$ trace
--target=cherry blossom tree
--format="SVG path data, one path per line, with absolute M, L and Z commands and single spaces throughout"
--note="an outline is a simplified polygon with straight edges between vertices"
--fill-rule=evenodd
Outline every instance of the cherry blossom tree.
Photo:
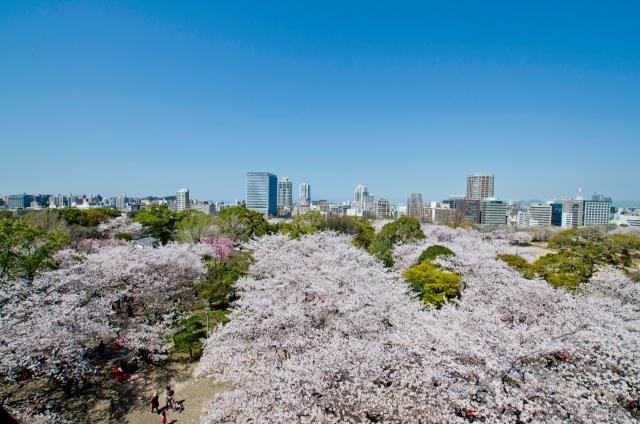
M 634 284 L 621 273 L 605 268 L 595 275 L 590 288 L 575 295 L 550 287 L 545 281 L 525 279 L 496 258 L 497 253 L 513 247 L 506 238 L 495 238 L 470 230 L 425 225 L 426 240 L 413 245 L 395 247 L 396 267 L 388 270 L 364 251 L 354 247 L 348 237 L 325 232 L 295 240 L 273 235 L 248 243 L 255 259 L 248 277 L 237 282 L 241 296 L 230 315 L 230 322 L 210 334 L 197 374 L 211 376 L 229 385 L 227 390 L 217 393 L 202 417 L 202 422 L 465 422 L 479 420 L 490 422 L 633 422 L 633 400 L 640 396 L 640 310 Z M 440 243 L 455 252 L 455 256 L 436 259 L 439 266 L 455 271 L 465 282 L 461 297 L 437 310 L 423 305 L 410 293 L 400 274 L 404 267 L 413 265 L 425 247 Z
M 120 245 L 106 245 L 89 254 L 66 252 L 63 268 L 41 274 L 34 281 L 16 280 L 0 288 L 0 374 L 10 378 L 47 376 L 64 386 L 81 379 L 94 370 L 89 357 L 90 350 L 102 340 L 114 337 L 119 332 L 126 348 L 142 358 L 154 361 L 164 358 L 167 353 L 166 340 L 173 322 L 195 294 L 194 282 L 204 275 L 205 268 L 201 258 L 216 254 L 209 245 L 170 244 L 154 249 L 124 243 Z

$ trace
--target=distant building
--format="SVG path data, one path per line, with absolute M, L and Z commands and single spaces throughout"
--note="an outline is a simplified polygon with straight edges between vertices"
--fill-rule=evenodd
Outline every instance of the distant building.
M 176 200 L 176 211 L 179 212 L 183 211 L 186 209 L 190 208 L 190 204 L 189 189 L 187 188 L 182 188 L 177 191 Z
M 566 228 L 575 228 L 583 226 L 583 200 L 566 200 L 561 202 L 562 204 L 562 216 L 561 227 Z
M 615 214 L 610 222 L 610 223 L 614 225 L 623 226 L 640 227 L 640 216 L 633 215 Z
M 375 214 L 378 219 L 387 219 L 391 218 L 391 208 L 390 203 L 387 199 L 383 198 L 380 198 L 376 203 L 375 210 Z
M 33 200 L 33 196 L 25 194 L 17 194 L 13 195 L 9 195 L 7 205 L 8 209 L 25 209 L 31 206 Z
M 550 204 L 534 204 L 529 205 L 529 226 L 551 226 L 552 208 Z
M 354 191 L 354 197 L 351 206 L 354 215 L 361 216 L 365 215 L 369 212 L 372 212 L 373 204 L 373 197 L 369 194 L 368 189 L 365 185 L 357 185 Z
M 331 212 L 331 208 L 330 204 L 327 200 L 323 199 L 319 200 L 318 201 L 317 206 L 317 210 L 324 214 L 328 214 Z
M 125 210 L 127 206 L 127 201 L 126 194 L 120 194 L 122 195 L 116 197 L 115 200 L 115 208 L 119 210 Z
M 467 185 L 466 200 L 481 200 L 487 198 L 493 198 L 494 194 L 494 174 L 475 173 L 467 176 Z
M 525 211 L 519 210 L 516 214 L 516 225 L 519 227 L 527 227 L 529 226 L 530 218 L 529 211 Z
M 310 184 L 304 183 L 304 182 L 299 185 L 299 195 L 298 193 L 299 206 L 304 207 L 309 207 L 311 203 L 311 188 Z
M 292 183 L 287 177 L 283 177 L 278 183 L 278 194 L 277 207 L 279 216 L 290 216 L 293 209 Z
M 505 201 L 494 199 L 496 198 L 486 198 L 481 201 L 481 209 L 480 214 L 481 220 L 481 224 L 502 225 L 506 225 L 507 213 L 507 209 L 508 205 Z
M 594 201 L 607 202 L 611 203 L 612 202 L 611 197 L 608 197 L 601 194 L 594 193 L 591 200 Z
M 277 214 L 277 177 L 273 174 L 265 172 L 247 172 L 246 202 L 246 207 L 262 214 L 266 216 L 272 216 Z
M 196 209 L 206 214 L 211 216 L 215 215 L 217 211 L 216 206 L 216 204 L 212 202 L 202 202 L 204 203 L 199 203 L 196 207 Z
M 562 220 L 563 204 L 558 202 L 555 202 L 551 203 L 551 225 L 559 227 L 562 226 Z
M 583 207 L 583 226 L 591 226 L 595 225 L 597 226 L 610 224 L 611 216 L 611 200 L 585 200 Z
M 424 209 L 422 197 L 422 193 L 411 193 L 408 198 L 407 205 L 407 216 L 415 218 L 422 221 L 424 217 Z

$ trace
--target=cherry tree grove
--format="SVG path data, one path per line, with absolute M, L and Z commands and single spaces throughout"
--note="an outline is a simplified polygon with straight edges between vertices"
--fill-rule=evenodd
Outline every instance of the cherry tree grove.
M 335 422 L 442 423 L 475 421 L 502 422 L 633 422 L 634 401 L 640 394 L 640 315 L 638 286 L 616 269 L 603 268 L 575 295 L 551 287 L 542 280 L 527 280 L 496 258 L 497 254 L 515 251 L 507 238 L 488 237 L 475 231 L 425 225 L 426 240 L 419 244 L 399 246 L 395 249 L 395 269 L 388 270 L 367 253 L 353 246 L 349 237 L 326 232 L 292 240 L 277 234 L 247 243 L 255 258 L 248 277 L 237 282 L 241 296 L 230 315 L 230 322 L 211 333 L 196 374 L 210 376 L 229 385 L 227 390 L 217 393 L 202 417 L 202 423 L 243 422 Z M 459 274 L 464 284 L 460 298 L 438 309 L 424 306 L 409 290 L 400 273 L 414 264 L 424 247 L 438 243 L 451 249 L 456 255 L 436 261 L 439 265 Z
M 128 349 L 138 355 L 152 361 L 164 358 L 167 354 L 166 339 L 170 325 L 180 307 L 193 293 L 193 281 L 202 277 L 205 270 L 201 259 L 205 255 L 213 255 L 211 247 L 206 245 L 170 244 L 154 249 L 113 242 L 93 249 L 88 254 L 67 250 L 58 255 L 62 268 L 42 274 L 33 281 L 13 281 L 0 287 L 0 374 L 9 378 L 49 377 L 61 384 L 80 380 L 93 371 L 88 354 L 101 340 L 113 339 L 118 334 Z

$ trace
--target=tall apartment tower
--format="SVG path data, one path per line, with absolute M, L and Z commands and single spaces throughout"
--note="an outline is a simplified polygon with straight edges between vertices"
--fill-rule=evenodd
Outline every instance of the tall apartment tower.
M 492 198 L 494 195 L 494 174 L 475 173 L 467 176 L 467 185 L 466 200 L 481 200 L 487 198 Z
M 176 211 L 178 211 L 179 212 L 189 208 L 190 204 L 189 189 L 185 188 L 184 188 L 177 190 L 176 203 Z
M 247 172 L 246 200 L 246 207 L 260 213 L 265 216 L 273 215 L 277 215 L 277 188 L 278 184 L 276 175 L 265 172 Z
M 415 218 L 422 221 L 424 217 L 424 213 L 423 202 L 421 193 L 410 193 L 407 204 L 407 216 Z
M 358 215 L 361 215 L 369 211 L 370 202 L 370 198 L 367 186 L 361 185 L 356 185 L 354 192 L 354 198 L 353 203 L 355 208 L 360 209 Z
M 299 192 L 298 196 L 299 200 L 299 205 L 303 207 L 309 207 L 311 203 L 311 188 L 310 184 L 304 183 L 304 182 L 299 185 Z
M 284 216 L 291 214 L 293 207 L 292 182 L 286 177 L 284 177 L 278 181 L 278 197 L 277 206 L 279 215 Z

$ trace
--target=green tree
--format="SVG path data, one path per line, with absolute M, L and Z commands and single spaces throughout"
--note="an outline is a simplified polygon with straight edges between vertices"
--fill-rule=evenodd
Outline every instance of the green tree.
M 190 317 L 183 320 L 178 323 L 179 330 L 173 335 L 174 347 L 177 351 L 188 351 L 189 355 L 189 360 L 194 360 L 194 350 L 200 350 L 202 344 L 201 340 L 207 337 L 205 327 L 202 323 L 200 317 L 196 315 L 191 315 Z
M 418 293 L 424 303 L 433 305 L 437 308 L 441 307 L 445 302 L 458 296 L 460 291 L 461 281 L 459 276 L 453 273 L 443 271 L 428 261 L 423 261 L 405 271 L 403 275 L 414 291 Z
M 434 245 L 430 246 L 422 252 L 417 262 L 420 263 L 424 261 L 428 261 L 432 262 L 434 260 L 439 257 L 445 257 L 454 256 L 454 252 L 444 246 L 440 245 Z
M 64 233 L 56 231 L 45 231 L 20 219 L 0 219 L 0 281 L 16 278 L 24 278 L 31 281 L 40 271 L 53 268 L 56 264 L 53 256 L 55 252 L 69 242 L 68 236 Z
M 346 234 L 353 236 L 353 242 L 356 247 L 367 249 L 372 242 L 375 236 L 375 230 L 369 221 L 364 218 L 340 215 L 329 215 L 321 225 L 321 229 L 335 231 L 339 233 Z
M 425 237 L 420 225 L 420 222 L 414 218 L 404 216 L 385 225 L 375 236 L 369 247 L 369 252 L 378 258 L 385 266 L 390 267 L 394 264 L 392 251 L 395 244 L 412 242 L 424 239 Z
M 151 204 L 140 211 L 133 215 L 133 220 L 142 224 L 144 231 L 160 240 L 164 244 L 171 240 L 176 224 L 185 216 L 174 212 L 170 211 L 166 205 Z
M 224 209 L 219 212 L 218 217 L 220 228 L 223 234 L 237 241 L 246 241 L 255 236 L 260 237 L 267 234 L 274 234 L 277 230 L 277 226 L 269 224 L 260 213 L 251 210 L 241 206 L 237 206 Z
M 236 298 L 235 282 L 247 273 L 251 260 L 248 252 L 241 251 L 239 252 L 234 252 L 227 258 L 223 260 L 212 260 L 207 263 L 207 272 L 204 280 L 198 285 L 198 289 L 200 296 L 206 299 L 210 307 L 217 310 L 225 310 Z
M 220 234 L 220 227 L 215 223 L 217 222 L 216 218 L 208 215 L 199 211 L 191 210 L 187 210 L 184 216 L 176 225 L 176 240 L 186 243 L 198 243 L 205 237 L 213 238 Z

